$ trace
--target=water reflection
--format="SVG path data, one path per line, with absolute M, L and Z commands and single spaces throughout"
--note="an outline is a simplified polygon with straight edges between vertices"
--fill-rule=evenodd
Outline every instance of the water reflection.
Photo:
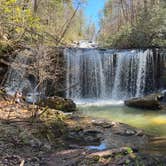
M 94 117 L 99 118 L 104 118 L 104 119 L 116 121 L 128 124 L 135 127 L 143 129 L 149 134 L 155 135 L 158 136 L 166 136 L 166 111 L 157 111 L 143 110 L 131 108 L 125 106 L 119 105 L 121 106 L 93 106 L 82 106 L 80 105 L 79 107 L 83 114 Z
M 122 105 L 118 106 L 90 106 L 83 106 L 79 106 L 81 112 L 86 115 L 97 118 L 102 118 L 104 119 L 116 121 L 128 124 L 134 127 L 136 127 L 144 130 L 146 134 L 150 134 L 155 136 L 148 144 L 143 150 L 144 152 L 152 154 L 153 153 L 158 154 L 162 154 L 166 155 L 166 111 L 157 111 L 143 110 L 131 108 Z M 100 146 L 98 147 L 89 147 L 95 149 L 101 148 L 100 147 Z

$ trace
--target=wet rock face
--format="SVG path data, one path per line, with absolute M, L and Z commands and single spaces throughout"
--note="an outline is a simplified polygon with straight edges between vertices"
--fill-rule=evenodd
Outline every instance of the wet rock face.
M 158 94 L 153 94 L 142 97 L 130 99 L 125 101 L 125 105 L 129 106 L 130 107 L 140 108 L 145 109 L 157 110 L 161 109 L 160 99 L 161 100 L 163 96 L 164 95 L 160 94 L 156 93 Z
M 73 130 L 69 131 L 69 132 L 66 138 L 67 140 L 71 140 L 72 142 L 77 143 L 77 144 L 82 146 L 82 145 L 86 146 L 91 145 L 99 145 L 100 143 L 103 139 L 103 134 L 105 133 L 101 133 L 103 132 L 95 129 L 81 129 L 79 130 Z
M 3 79 L 5 74 L 7 71 L 7 67 L 1 64 L 0 65 L 0 81 L 1 83 Z
M 0 61 L 0 84 L 2 82 L 6 73 L 8 69 L 8 66 L 3 63 Z M 0 55 L 0 60 L 5 61 L 3 60 L 7 61 L 8 57 L 6 56 L 4 56 Z
M 54 96 L 56 97 L 50 97 L 46 98 L 39 102 L 39 104 L 43 104 L 41 105 L 47 107 L 54 109 L 59 110 L 66 112 L 74 112 L 78 109 L 76 109 L 76 105 L 71 99 L 67 99 L 60 97 Z

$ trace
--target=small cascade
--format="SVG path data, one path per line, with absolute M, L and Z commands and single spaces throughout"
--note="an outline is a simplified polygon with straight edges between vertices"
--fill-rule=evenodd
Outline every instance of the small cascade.
M 149 49 L 145 50 L 109 50 L 91 49 L 69 48 L 64 51 L 67 66 L 66 77 L 66 84 L 67 88 L 66 97 L 71 98 L 75 100 L 90 99 L 104 100 L 108 99 L 117 100 L 123 100 L 128 98 L 141 96 L 148 92 L 152 92 L 157 89 L 155 83 L 157 74 L 157 64 L 154 59 L 155 55 L 154 55 L 152 50 Z
M 112 90 L 112 98 L 117 100 L 118 99 L 123 99 L 131 97 L 135 95 L 136 84 L 135 82 L 137 79 L 137 74 L 136 74 L 138 66 L 137 63 L 138 59 L 138 55 L 136 51 L 134 50 L 130 51 L 118 52 L 117 55 L 117 64 L 115 70 L 115 75 L 114 84 Z
M 146 79 L 146 70 L 147 60 L 151 58 L 148 58 L 149 55 L 152 55 L 153 57 L 153 54 L 151 54 L 151 51 L 147 50 L 144 52 L 141 51 L 138 56 L 139 56 L 138 69 L 137 77 L 136 88 L 136 97 L 138 97 L 144 94 Z
M 72 50 L 66 50 L 65 52 L 67 63 L 67 88 L 71 87 L 72 86 L 73 88 L 67 91 L 67 96 L 73 98 L 80 98 L 80 94 L 81 94 L 85 97 L 90 98 L 96 97 L 97 98 L 104 98 L 105 92 L 106 94 L 105 83 L 104 68 L 102 67 L 104 67 L 102 63 L 101 56 L 97 50 L 96 51 L 92 49 L 87 53 L 84 54 L 81 49 L 76 50 L 75 54 L 73 54 Z M 92 86 L 91 82 L 92 83 L 94 84 Z
M 16 57 L 14 61 L 11 65 L 11 67 L 8 72 L 8 76 L 6 81 L 5 86 L 7 93 L 14 95 L 16 91 L 20 91 L 21 92 L 26 89 L 26 91 L 31 92 L 33 92 L 33 86 L 31 81 L 30 83 L 30 79 L 27 78 L 28 75 L 27 70 L 27 65 L 29 58 L 28 54 L 25 50 L 24 52 L 22 52 L 18 55 Z

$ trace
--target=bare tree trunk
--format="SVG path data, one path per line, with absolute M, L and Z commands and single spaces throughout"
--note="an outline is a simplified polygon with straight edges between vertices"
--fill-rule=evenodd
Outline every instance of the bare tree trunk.
M 125 9 L 126 10 L 124 7 L 124 3 L 123 2 L 125 1 L 121 0 L 120 2 L 121 4 L 123 15 L 125 20 L 128 21 L 127 11 L 126 13 Z
M 131 22 L 130 20 L 131 24 L 132 25 L 133 25 L 135 18 L 134 8 L 134 4 L 133 0 L 131 0 Z
M 62 41 L 64 37 L 67 32 L 67 31 L 69 28 L 73 19 L 75 16 L 81 4 L 80 2 L 74 12 L 69 21 L 66 22 L 68 23 L 63 24 L 67 26 L 65 27 L 64 31 L 62 33 L 60 38 L 57 43 L 58 44 Z M 66 24 L 67 24 L 68 25 L 66 25 Z
M 144 0 L 144 11 L 146 15 L 148 9 L 147 0 Z
M 38 5 L 37 0 L 34 0 L 33 5 L 33 10 L 35 14 L 37 11 L 38 6 L 37 3 Z
M 41 0 L 33 0 L 33 12 L 36 13 L 37 13 L 37 12 L 39 5 L 39 4 Z

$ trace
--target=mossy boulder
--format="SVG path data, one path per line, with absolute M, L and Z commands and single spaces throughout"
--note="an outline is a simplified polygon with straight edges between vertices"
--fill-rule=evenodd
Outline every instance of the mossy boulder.
M 157 94 L 151 94 L 143 97 L 135 98 L 130 99 L 125 101 L 125 105 L 126 105 L 130 107 L 140 108 L 144 109 L 157 110 L 161 109 L 161 106 L 160 101 L 163 97 L 163 95 L 159 93 L 155 93 Z
M 64 112 L 54 110 L 52 109 L 47 109 L 40 117 L 39 121 L 41 122 L 38 126 L 38 124 L 35 125 L 36 129 L 34 133 L 34 135 L 38 138 L 43 140 L 44 139 L 49 141 L 49 143 L 57 145 L 56 144 L 56 138 L 57 138 L 61 137 L 65 132 L 66 134 L 66 129 L 64 121 L 65 117 L 66 116 L 62 113 Z
M 50 97 L 43 99 L 39 102 L 41 105 L 52 109 L 60 110 L 66 112 L 74 112 L 78 109 L 76 109 L 76 105 L 73 101 L 73 100 L 60 97 L 54 96 L 56 97 Z

